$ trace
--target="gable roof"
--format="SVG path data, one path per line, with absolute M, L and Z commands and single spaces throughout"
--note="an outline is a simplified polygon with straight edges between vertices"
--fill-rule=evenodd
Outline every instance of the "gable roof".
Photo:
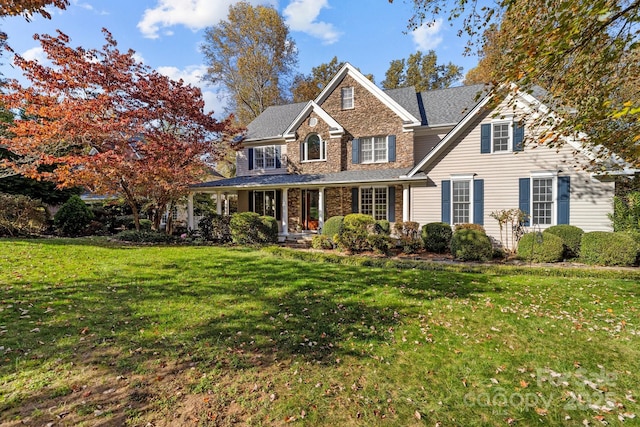
M 329 125 L 329 132 L 331 137 L 341 137 L 344 133 L 344 128 L 339 123 L 317 104 L 313 101 L 309 101 L 306 106 L 302 109 L 298 115 L 287 128 L 284 133 L 285 140 L 295 140 L 296 137 L 295 132 L 302 122 L 313 110 L 323 121 Z
M 263 112 L 247 126 L 247 133 L 245 141 L 269 139 L 282 139 L 286 130 L 290 126 L 293 121 L 307 105 L 307 102 L 298 103 L 274 106 L 269 107 Z
M 460 122 L 471 109 L 478 104 L 487 93 L 487 87 L 481 83 L 476 85 L 453 87 L 441 89 L 420 92 L 418 95 L 422 102 L 424 115 L 425 125 L 431 126 L 448 125 L 454 125 Z

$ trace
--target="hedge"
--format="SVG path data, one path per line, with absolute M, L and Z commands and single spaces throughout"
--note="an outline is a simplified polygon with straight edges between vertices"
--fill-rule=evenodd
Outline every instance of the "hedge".
M 556 225 L 548 228 L 542 233 L 548 233 L 553 234 L 561 238 L 564 246 L 564 258 L 574 258 L 579 257 L 581 240 L 584 232 L 581 228 L 575 226 L 563 224 L 564 225 Z
M 582 236 L 580 260 L 586 263 L 609 266 L 631 266 L 637 263 L 638 253 L 640 249 L 638 243 L 630 233 L 622 232 L 608 232 L 596 231 L 586 233 Z
M 544 263 L 557 262 L 563 260 L 564 250 L 563 239 L 554 234 L 548 233 L 533 232 L 523 235 L 518 244 L 517 252 L 520 259 L 539 263 Z
M 451 254 L 457 259 L 467 261 L 486 261 L 492 257 L 493 251 L 491 242 L 486 233 L 475 229 L 462 228 L 453 233 L 451 244 Z

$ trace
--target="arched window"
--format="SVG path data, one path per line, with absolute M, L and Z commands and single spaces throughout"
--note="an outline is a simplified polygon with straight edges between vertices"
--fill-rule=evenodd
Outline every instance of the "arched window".
M 303 143 L 301 149 L 301 157 L 302 161 L 311 161 L 326 160 L 326 146 L 325 142 L 321 139 L 319 135 L 314 133 L 309 135 Z

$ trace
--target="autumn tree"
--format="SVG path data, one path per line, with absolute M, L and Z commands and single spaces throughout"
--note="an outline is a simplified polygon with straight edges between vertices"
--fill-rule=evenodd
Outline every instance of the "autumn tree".
M 576 139 L 606 160 L 613 153 L 624 159 L 630 167 L 640 168 L 640 16 L 640 0 L 594 0 L 590 1 L 552 0 L 533 2 L 526 0 L 500 0 L 492 7 L 479 7 L 477 0 L 451 3 L 441 0 L 414 0 L 414 15 L 409 19 L 409 27 L 414 28 L 448 11 L 450 18 L 463 17 L 463 30 L 469 37 L 471 49 L 478 46 L 479 37 L 493 24 L 497 30 L 494 40 L 488 40 L 498 54 L 490 72 L 495 93 L 509 89 L 512 84 L 524 91 L 531 91 L 536 84 L 546 89 L 547 95 L 541 99 L 544 104 L 555 107 L 553 118 L 545 114 L 531 115 L 548 131 L 541 134 L 537 142 L 553 146 L 562 144 L 566 137 Z
M 431 50 L 424 54 L 420 51 L 409 55 L 408 59 L 403 59 L 391 60 L 389 68 L 385 74 L 385 80 L 381 83 L 384 89 L 392 89 L 413 86 L 420 92 L 428 90 L 444 88 L 448 87 L 462 77 L 462 67 L 457 66 L 450 62 L 447 64 L 438 64 L 436 52 Z
M 234 112 L 240 124 L 246 125 L 268 107 L 282 102 L 287 86 L 286 81 L 292 74 L 297 62 L 297 53 L 294 41 L 290 38 L 288 29 L 283 19 L 273 7 L 255 6 L 243 1 L 230 6 L 227 19 L 205 30 L 205 40 L 202 49 L 208 68 L 205 78 L 209 82 L 222 85 L 229 95 L 229 109 Z
M 0 16 L 10 16 L 23 15 L 28 21 L 33 14 L 38 14 L 50 20 L 51 16 L 50 14 L 45 8 L 48 6 L 53 6 L 64 10 L 69 4 L 69 0 L 0 0 Z
M 103 30 L 106 42 L 101 50 L 69 47 L 69 37 L 59 31 L 57 36 L 35 35 L 52 65 L 48 66 L 15 55 L 14 61 L 30 84 L 25 87 L 15 80 L 9 81 L 7 93 L 1 95 L 1 100 L 10 110 L 21 110 L 23 118 L 7 125 L 8 134 L 0 137 L 0 143 L 22 160 L 18 163 L 5 158 L 5 165 L 28 177 L 54 181 L 61 188 L 79 186 L 97 194 L 121 196 L 133 210 L 136 225 L 139 229 L 139 207 L 144 203 L 151 203 L 156 227 L 165 208 L 187 193 L 189 184 L 197 180 L 203 171 L 205 155 L 214 162 L 222 151 L 226 136 L 236 132 L 230 125 L 230 119 L 220 122 L 213 118 L 213 112 L 205 113 L 201 90 L 181 81 L 174 81 L 137 61 L 132 50 L 123 53 L 118 50 L 116 42 L 107 30 Z M 55 165 L 53 170 L 45 167 Z
M 294 102 L 302 102 L 314 99 L 319 95 L 322 90 L 331 80 L 344 65 L 345 63 L 334 56 L 330 62 L 322 64 L 312 68 L 310 75 L 298 74 L 294 79 L 293 85 L 291 90 Z

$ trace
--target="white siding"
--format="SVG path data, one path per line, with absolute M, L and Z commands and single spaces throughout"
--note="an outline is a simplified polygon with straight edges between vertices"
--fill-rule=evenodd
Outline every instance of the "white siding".
M 441 141 L 445 134 L 430 134 L 426 135 L 419 135 L 415 137 L 414 142 L 414 163 L 417 164 Z
M 257 169 L 249 170 L 248 163 L 248 147 L 236 152 L 236 176 L 244 176 L 267 175 L 274 175 L 287 173 L 286 157 L 287 151 L 287 145 L 279 145 L 281 152 L 281 168 L 271 169 Z
M 488 115 L 478 119 L 443 152 L 438 157 L 427 172 L 428 184 L 421 186 L 411 186 L 411 219 L 422 224 L 441 221 L 441 181 L 451 179 L 452 174 L 475 174 L 475 179 L 484 179 L 484 226 L 488 234 L 498 239 L 500 234 L 497 221 L 490 217 L 491 212 L 519 207 L 519 178 L 529 178 L 532 172 L 549 171 L 559 171 L 559 175 L 570 176 L 571 193 L 570 198 L 570 223 L 587 231 L 611 231 L 611 225 L 607 215 L 612 211 L 612 200 L 614 193 L 614 182 L 602 182 L 592 178 L 583 168 L 586 164 L 586 158 L 567 144 L 558 150 L 542 146 L 532 147 L 528 144 L 523 152 L 514 153 L 480 154 L 480 123 L 490 123 L 492 115 Z M 525 134 L 531 131 L 525 127 Z

